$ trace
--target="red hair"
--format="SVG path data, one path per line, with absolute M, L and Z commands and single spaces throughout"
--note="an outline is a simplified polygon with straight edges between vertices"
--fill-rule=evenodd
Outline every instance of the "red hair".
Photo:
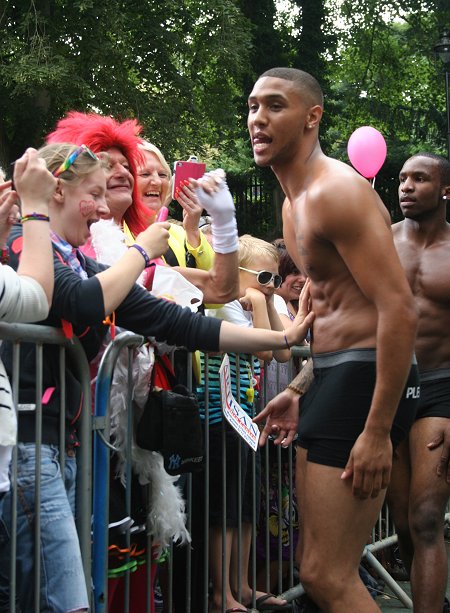
M 85 144 L 96 154 L 114 147 L 120 150 L 127 159 L 130 167 L 130 171 L 134 179 L 134 183 L 132 204 L 125 213 L 123 218 L 130 230 L 135 236 L 148 227 L 151 217 L 139 197 L 137 182 L 137 167 L 143 158 L 138 146 L 143 141 L 139 136 L 143 127 L 134 119 L 119 122 L 111 117 L 107 117 L 94 113 L 83 113 L 75 111 L 69 111 L 65 117 L 57 122 L 55 130 L 46 137 L 46 143 L 71 143 L 77 145 Z

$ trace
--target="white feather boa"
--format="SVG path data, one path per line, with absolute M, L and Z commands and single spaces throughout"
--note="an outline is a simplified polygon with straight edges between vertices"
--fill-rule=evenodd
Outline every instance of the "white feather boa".
M 133 436 L 131 454 L 132 466 L 138 477 L 141 484 L 150 484 L 150 509 L 148 517 L 149 530 L 156 545 L 161 549 L 167 547 L 172 541 L 184 543 L 190 542 L 191 538 L 186 528 L 185 503 L 180 490 L 175 482 L 178 478 L 168 475 L 164 468 L 161 454 L 144 450 L 136 445 Z M 127 350 L 118 359 L 114 372 L 110 405 L 112 442 L 119 451 L 119 472 L 121 480 L 125 480 L 126 451 L 128 424 L 127 406 L 128 380 Z M 112 265 L 125 253 L 127 248 L 125 236 L 121 228 L 112 220 L 101 220 L 91 226 L 92 243 L 99 262 Z M 147 344 L 137 350 L 133 363 L 134 394 L 133 398 L 135 423 L 139 418 L 146 402 L 150 387 L 151 374 L 154 361 L 154 349 Z M 142 275 L 136 282 L 142 282 Z

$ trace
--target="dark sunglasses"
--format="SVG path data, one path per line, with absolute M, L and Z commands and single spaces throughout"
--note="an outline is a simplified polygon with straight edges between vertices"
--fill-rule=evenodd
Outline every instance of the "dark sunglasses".
M 273 281 L 274 288 L 277 289 L 282 285 L 282 279 L 281 275 L 272 273 L 269 271 L 256 271 L 248 269 L 243 267 L 239 267 L 239 269 L 248 272 L 257 276 L 257 281 L 260 285 L 264 286 L 269 284 Z
M 67 170 L 73 165 L 75 161 L 80 155 L 84 153 L 88 155 L 94 160 L 98 160 L 98 158 L 86 145 L 82 144 L 66 158 L 66 159 L 53 173 L 54 176 L 57 177 L 61 174 Z

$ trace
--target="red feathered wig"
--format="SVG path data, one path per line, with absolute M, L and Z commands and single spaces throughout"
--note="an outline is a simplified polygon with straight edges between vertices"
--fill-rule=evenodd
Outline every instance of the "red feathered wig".
M 138 146 L 141 141 L 139 135 L 143 127 L 134 119 L 119 122 L 111 117 L 107 117 L 94 113 L 85 113 L 70 111 L 63 119 L 59 120 L 54 131 L 49 134 L 46 139 L 46 143 L 70 143 L 78 145 L 85 144 L 96 154 L 114 147 L 120 150 L 127 159 L 129 163 L 131 173 L 134 178 L 133 199 L 132 205 L 128 208 L 124 215 L 124 220 L 135 237 L 148 226 L 150 219 L 147 208 L 143 205 L 138 194 L 137 179 L 137 166 L 143 158 Z

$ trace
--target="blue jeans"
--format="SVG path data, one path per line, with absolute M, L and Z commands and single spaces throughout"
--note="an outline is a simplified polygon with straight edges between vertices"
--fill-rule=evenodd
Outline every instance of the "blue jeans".
M 59 449 L 53 446 L 43 445 L 41 455 L 41 545 L 40 550 L 41 572 L 40 611 L 47 613 L 67 613 L 81 609 L 88 610 L 88 599 L 78 538 L 74 518 L 76 470 L 76 457 L 66 457 L 64 479 L 62 478 L 59 461 Z M 35 444 L 18 444 L 18 466 L 17 483 L 18 487 L 17 530 L 17 598 L 21 611 L 26 612 L 34 610 L 34 542 L 35 456 Z M 3 516 L 0 520 L 0 611 L 7 611 L 9 602 L 9 582 L 10 558 L 8 545 L 11 528 L 11 493 L 6 493 L 3 503 Z

